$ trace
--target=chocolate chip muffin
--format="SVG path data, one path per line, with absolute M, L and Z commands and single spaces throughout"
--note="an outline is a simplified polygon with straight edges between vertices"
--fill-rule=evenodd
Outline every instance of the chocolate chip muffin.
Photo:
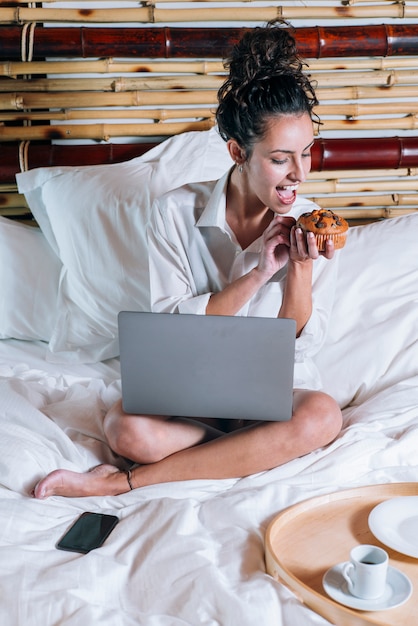
M 332 211 L 325 209 L 316 209 L 311 212 L 300 214 L 295 226 L 300 228 L 305 232 L 313 232 L 315 236 L 317 245 L 319 251 L 324 251 L 326 241 L 331 239 L 334 243 L 335 249 L 340 249 L 345 245 L 347 233 L 349 226 L 346 220 Z

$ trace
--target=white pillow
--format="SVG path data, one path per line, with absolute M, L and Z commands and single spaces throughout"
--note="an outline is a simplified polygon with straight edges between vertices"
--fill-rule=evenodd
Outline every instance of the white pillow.
M 334 307 L 327 340 L 321 352 L 316 358 L 323 379 L 325 391 L 333 395 L 342 407 L 351 403 L 360 404 L 369 397 L 383 389 L 418 373 L 418 256 L 417 252 L 418 214 L 412 214 L 350 229 L 346 245 L 340 252 L 340 265 Z
M 13 338 L 28 340 L 49 340 L 54 327 L 59 277 L 61 266 L 59 259 L 52 251 L 40 229 L 22 224 L 0 216 L 0 339 Z
M 149 310 L 148 259 L 145 230 L 152 201 L 158 196 L 184 183 L 219 178 L 232 164 L 224 142 L 216 130 L 211 131 L 186 133 L 171 138 L 142 156 L 120 164 L 92 166 L 40 168 L 17 175 L 19 191 L 25 194 L 28 204 L 49 242 L 63 263 L 59 289 L 57 318 L 49 345 L 49 359 L 58 362 L 94 362 L 118 355 L 117 316 L 120 310 Z

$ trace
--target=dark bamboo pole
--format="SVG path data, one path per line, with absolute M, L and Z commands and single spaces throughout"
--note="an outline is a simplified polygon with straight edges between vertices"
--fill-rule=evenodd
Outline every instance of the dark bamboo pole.
M 318 138 L 315 142 L 312 153 L 312 171 L 322 171 L 360 169 L 393 169 L 418 167 L 418 137 L 380 137 L 378 138 L 329 139 Z M 81 150 L 79 145 L 50 145 L 39 143 L 29 143 L 27 151 L 27 167 L 31 169 L 38 167 L 56 166 L 60 165 L 77 166 L 100 164 L 107 164 L 125 161 L 140 156 L 159 142 L 148 142 L 133 144 L 114 144 L 84 145 Z M 3 143 L 0 148 L 0 183 L 14 183 L 15 174 L 20 171 L 19 145 L 15 143 Z
M 123 27 L 54 27 L 44 28 L 38 25 L 34 32 L 34 60 L 49 56 L 60 57 L 92 57 L 157 58 L 224 58 L 241 36 L 245 28 L 235 27 L 208 28 L 204 27 L 151 27 L 147 28 Z M 418 24 L 383 24 L 366 26 L 319 26 L 294 28 L 294 32 L 300 54 L 306 58 L 411 55 L 418 54 Z M 7 25 L 0 28 L 1 58 L 5 60 L 21 60 L 21 52 L 22 26 Z
M 312 155 L 312 171 L 318 171 L 353 169 L 395 169 L 403 167 L 418 167 L 418 137 L 372 137 L 374 138 L 330 139 L 316 139 Z

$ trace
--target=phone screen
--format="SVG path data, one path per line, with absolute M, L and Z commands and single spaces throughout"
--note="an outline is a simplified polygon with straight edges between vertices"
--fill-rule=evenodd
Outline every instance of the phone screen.
M 78 518 L 57 544 L 58 549 L 83 553 L 87 553 L 92 550 L 101 546 L 119 521 L 117 517 L 113 515 L 89 512 L 85 512 Z

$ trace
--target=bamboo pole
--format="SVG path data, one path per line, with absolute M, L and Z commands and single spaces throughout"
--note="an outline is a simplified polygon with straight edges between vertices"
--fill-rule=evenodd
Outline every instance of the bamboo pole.
M 341 209 L 339 213 L 348 220 L 369 220 L 389 219 L 392 217 L 399 217 L 402 215 L 408 215 L 412 213 L 416 213 L 418 209 L 417 207 L 409 209 L 393 209 L 384 207 L 380 209 L 358 210 L 360 209 Z
M 408 70 L 378 70 L 359 72 L 347 72 L 341 71 L 318 73 L 312 72 L 310 75 L 311 79 L 317 81 L 319 87 L 323 88 L 333 88 L 341 86 L 359 86 L 363 85 L 372 86 L 386 86 L 396 84 L 416 84 L 418 81 L 418 71 Z
M 395 0 L 342 0 L 335 2 L 333 3 L 342 6 L 352 6 L 363 3 L 371 4 L 373 3 L 377 7 L 386 3 L 393 3 Z M 14 5 L 27 5 L 30 0 L 14 0 Z M 91 4 L 91 0 L 77 0 L 77 4 Z M 241 0 L 247 4 L 257 4 L 259 0 Z M 173 2 L 178 3 L 178 0 L 161 0 L 160 4 L 165 4 Z M 5 5 L 5 6 L 10 5 L 9 0 L 0 0 L 0 6 Z M 182 4 L 195 3 L 197 0 L 182 0 Z M 43 0 L 43 5 L 57 1 L 55 0 Z M 217 0 L 217 3 L 230 3 L 230 0 Z M 212 0 L 198 0 L 200 2 L 212 2 Z M 152 0 L 149 4 L 156 4 Z M 106 0 L 110 2 L 113 0 Z
M 4 183 L 0 184 L 0 193 L 2 194 L 6 194 L 12 192 L 18 193 L 17 192 L 17 186 L 15 182 L 13 183 Z
M 96 124 L 75 124 L 68 126 L 55 125 L 47 126 L 30 126 L 14 127 L 0 126 L 0 141 L 20 141 L 62 139 L 85 139 L 108 140 L 112 137 L 142 136 L 167 136 L 191 130 L 204 130 L 212 127 L 215 123 L 214 117 L 206 115 L 207 120 L 201 121 L 192 120 L 181 122 L 171 123 L 165 122 L 138 124 L 120 124 L 116 123 Z M 340 130 L 346 131 L 354 129 L 361 131 L 389 130 L 392 132 L 396 130 L 416 130 L 418 126 L 418 115 L 410 115 L 402 118 L 375 119 L 369 120 L 322 120 L 321 132 Z M 139 111 L 136 119 L 142 118 Z M 313 130 L 318 134 L 317 128 Z M 54 118 L 53 112 L 50 117 Z
M 378 7 L 387 3 L 393 3 L 395 0 L 338 0 L 328 0 L 339 6 L 352 6 L 363 3 L 368 4 L 373 4 Z M 212 2 L 212 0 L 182 0 L 182 4 L 186 4 L 190 3 L 194 4 L 197 2 Z M 30 0 L 14 0 L 13 5 L 27 5 Z M 260 0 L 241 0 L 247 4 L 257 4 Z M 9 0 L 0 0 L 0 6 L 6 6 L 11 4 Z M 77 4 L 91 4 L 91 0 L 77 0 Z M 178 3 L 178 0 L 161 0 L 160 4 L 165 4 L 173 2 Z M 230 3 L 230 0 L 217 0 L 217 4 Z M 56 2 L 56 0 L 43 0 L 43 4 L 46 4 Z M 156 3 L 152 0 L 148 4 L 154 4 Z M 112 2 L 112 0 L 101 0 L 105 2 L 107 1 Z
M 110 57 L 97 60 L 57 61 L 50 61 L 14 62 L 10 61 L 0 62 L 0 76 L 15 77 L 21 75 L 29 74 L 33 76 L 43 74 L 77 74 L 94 73 L 98 74 L 115 73 L 159 73 L 163 74 L 172 73 L 219 74 L 226 75 L 224 64 L 220 61 L 151 61 L 115 61 Z M 374 70 L 379 71 L 398 70 L 408 68 L 417 68 L 417 57 L 382 57 L 362 59 L 340 58 L 327 60 L 317 59 L 307 60 L 310 72 L 340 72 L 359 70 Z M 315 75 L 312 77 L 318 80 L 319 76 Z
M 200 74 L 221 73 L 225 76 L 225 70 L 222 62 L 208 61 L 181 62 L 177 61 L 134 62 L 122 61 L 115 61 L 109 58 L 92 61 L 83 60 L 79 61 L 62 61 L 0 62 L 0 76 L 6 76 L 14 78 L 19 75 L 59 74 L 112 73 L 191 73 Z
M 224 80 L 224 77 L 212 75 L 208 76 L 189 75 L 163 77 L 156 76 L 139 78 L 120 77 L 96 78 L 59 78 L 55 79 L 41 78 L 29 80 L 20 79 L 0 81 L 0 92 L 8 92 L 12 86 L 13 91 L 24 91 L 28 92 L 41 91 L 45 92 L 62 91 L 111 91 L 166 90 L 218 89 Z
M 333 170 L 311 171 L 308 175 L 308 181 L 316 180 L 345 179 L 362 179 L 369 180 L 384 176 L 387 180 L 391 177 L 401 178 L 403 177 L 418 176 L 418 169 L 406 167 L 402 168 L 387 168 L 383 167 L 366 170 L 356 170 L 352 169 L 348 170 Z
M 341 207 L 358 207 L 361 209 L 368 207 L 382 206 L 389 207 L 400 207 L 408 205 L 418 207 L 418 194 L 392 194 L 378 195 L 365 194 L 361 195 L 349 196 L 344 195 L 340 196 L 332 196 L 328 195 L 324 196 L 312 197 L 310 199 L 322 208 Z
M 215 124 L 211 119 L 201 121 L 170 122 L 135 124 L 83 124 L 42 126 L 0 127 L 0 141 L 22 141 L 64 139 L 88 139 L 108 141 L 112 137 L 130 137 L 169 136 L 191 131 L 209 130 Z
M 375 4 L 379 4 L 387 2 L 393 2 L 393 0 L 344 0 L 346 1 L 341 0 L 341 3 L 344 4 L 351 6 L 356 5 L 354 4 L 366 3 L 370 4 L 371 1 L 375 3 Z M 90 0 L 83 0 L 81 1 L 86 1 L 88 2 Z
M 178 76 L 162 76 L 126 77 L 122 76 L 103 78 L 40 78 L 29 80 L 21 79 L 0 81 L 0 92 L 9 91 L 13 84 L 13 91 L 66 91 L 70 90 L 85 91 L 112 91 L 143 90 L 218 89 L 225 80 L 224 76 L 212 75 L 183 74 Z M 336 92 L 338 87 L 352 87 L 356 91 L 364 86 L 371 87 L 390 87 L 394 85 L 412 85 L 418 83 L 418 70 L 380 71 L 376 70 L 367 72 L 339 72 L 311 74 L 311 78 L 318 83 L 317 93 L 321 94 L 332 88 L 328 95 L 337 100 Z
M 91 9 L 85 11 L 77 9 L 55 8 L 31 8 L 18 6 L 13 8 L 0 8 L 0 23 L 11 24 L 21 24 L 34 22 L 41 23 L 137 23 L 218 22 L 265 22 L 278 18 L 282 18 L 290 20 L 307 19 L 321 20 L 336 19 L 364 19 L 377 17 L 381 19 L 390 18 L 418 18 L 418 6 L 395 2 L 381 6 L 362 6 L 357 8 L 349 7 L 310 6 L 308 7 L 280 6 L 267 7 L 263 6 L 249 7 L 229 7 L 225 8 L 221 7 L 192 9 L 160 9 L 152 5 L 139 8 L 125 8 Z
M 367 120 L 361 119 L 335 120 L 321 119 L 321 131 L 345 131 L 349 130 L 368 131 L 382 131 L 382 130 L 394 132 L 396 130 L 416 130 L 418 127 L 418 115 L 409 115 L 401 118 L 393 117 L 385 119 L 375 119 Z
M 195 108 L 152 109 L 136 108 L 129 110 L 106 107 L 106 111 L 95 109 L 92 102 L 85 98 L 84 110 L 80 101 L 75 102 L 78 108 L 61 107 L 59 111 L 54 110 L 37 112 L 32 111 L 18 112 L 3 112 L 0 108 L 0 121 L 6 122 L 24 120 L 76 120 L 97 118 L 101 119 L 114 118 L 139 118 L 159 120 L 180 118 L 201 117 L 213 117 L 215 113 L 214 103 L 208 103 L 207 108 L 193 109 Z M 387 115 L 392 120 L 393 115 L 402 115 L 407 116 L 418 115 L 418 102 L 396 103 L 389 102 L 364 105 L 353 103 L 340 103 L 332 105 L 321 105 L 315 108 L 315 112 L 328 127 L 332 123 L 325 120 L 323 116 L 338 116 L 350 120 L 364 116 L 368 116 L 368 120 L 363 120 L 365 124 L 374 125 L 373 117 Z M 44 102 L 45 106 L 52 107 L 51 103 Z M 95 106 L 102 106 L 100 99 Z M 406 125 L 404 120 L 402 126 Z
M 26 204 L 25 196 L 16 192 L 9 192 L 11 191 L 4 192 L 0 189 L 1 202 L 0 205 L 1 209 L 9 209 L 14 210 L 17 208 L 19 209 L 26 206 L 26 212 L 28 208 L 27 202 Z
M 394 203 L 392 194 L 381 195 L 359 194 L 354 196 L 338 195 L 332 195 L 328 194 L 323 196 L 310 196 L 309 199 L 322 208 L 329 208 L 333 209 L 336 208 L 351 207 L 356 210 L 363 209 L 367 210 L 369 208 L 373 207 L 392 206 Z M 418 196 L 417 198 L 417 207 L 418 205 Z
M 142 138 L 130 139 L 129 143 L 118 142 L 114 143 L 96 142 L 80 145 L 73 143 L 27 143 L 24 148 L 24 164 L 21 159 L 21 143 L 3 143 L 0 152 L 0 183 L 16 189 L 16 173 L 20 171 L 40 167 L 63 166 L 76 166 L 119 163 L 138 157 L 161 143 L 164 139 L 158 138 L 151 141 L 146 141 Z
M 11 209 L 7 208 L 0 208 L 0 216 L 11 219 L 15 219 L 19 218 L 19 223 L 28 223 L 21 218 L 27 217 L 32 222 L 31 213 L 28 207 L 22 207 L 20 208 L 16 207 Z M 31 223 L 30 225 L 37 225 Z M 1 194 L 0 199 L 1 201 Z
M 207 108 L 194 109 L 185 107 L 169 109 L 140 109 L 136 108 L 132 110 L 109 108 L 105 110 L 98 110 L 93 108 L 85 109 L 71 109 L 67 108 L 57 111 L 45 111 L 37 112 L 30 111 L 9 113 L 0 111 L 0 121 L 5 122 L 29 120 L 35 121 L 44 120 L 77 120 L 86 119 L 90 120 L 110 118 L 117 119 L 144 119 L 161 120 L 181 118 L 204 117 L 213 118 L 215 108 L 209 104 Z M 390 115 L 384 124 L 399 123 L 399 122 L 389 122 L 388 119 L 393 120 L 392 115 L 418 116 L 418 102 L 410 102 L 402 103 L 373 104 L 360 106 L 356 104 L 339 104 L 317 107 L 315 111 L 328 128 L 333 122 L 326 122 L 325 115 L 331 115 L 350 120 L 357 119 L 362 116 L 369 116 L 364 122 L 374 128 L 375 122 L 373 116 Z M 416 122 L 408 120 L 402 122 L 402 126 L 415 127 Z
M 346 87 L 341 87 L 333 89 L 325 89 L 317 88 L 316 93 L 317 97 L 320 102 L 330 100 L 351 100 L 372 99 L 391 98 L 395 99 L 400 98 L 414 98 L 417 94 L 417 86 L 404 85 L 388 85 L 383 87 L 354 86 Z
M 363 104 L 346 102 L 342 102 L 334 104 L 324 105 L 319 105 L 314 111 L 321 117 L 327 115 L 338 115 L 351 118 L 356 118 L 362 116 L 400 115 L 408 115 L 418 113 L 418 101 L 416 102 L 385 102 L 370 104 Z
M 417 212 L 418 208 L 409 208 L 405 209 L 399 208 L 392 209 L 384 207 L 382 208 L 370 209 L 366 210 L 354 209 L 341 209 L 337 212 L 344 218 L 350 220 L 365 220 L 370 219 L 372 220 L 387 219 Z
M 33 58 L 60 57 L 66 58 L 111 56 L 121 58 L 200 58 L 219 58 L 226 55 L 242 34 L 244 27 L 224 27 L 215 29 L 202 26 L 185 27 L 179 26 L 116 27 L 108 26 L 52 26 L 48 28 L 36 28 L 33 34 Z M 418 43 L 416 35 L 416 24 L 391 24 L 374 25 L 320 26 L 297 27 L 294 31 L 299 53 L 305 58 L 395 56 L 416 56 L 418 52 Z M 29 45 L 28 34 L 24 32 L 25 26 L 10 26 L 2 31 L 2 48 L 6 59 L 22 60 L 22 43 Z
M 215 105 L 217 101 L 216 90 L 176 91 L 147 91 L 141 92 L 137 90 L 135 91 L 113 93 L 109 92 L 86 92 L 30 93 L 14 93 L 0 94 L 0 109 L 5 110 L 39 109 L 58 108 L 105 107 L 122 106 L 126 107 L 137 106 L 165 106 L 202 105 Z
M 316 172 L 326 172 L 332 175 L 329 170 L 350 170 L 348 174 L 355 175 L 352 169 L 362 170 L 366 177 L 372 170 L 393 169 L 400 170 L 400 168 L 416 168 L 418 164 L 418 137 L 374 137 L 370 136 L 362 138 L 358 137 L 336 138 L 328 139 L 321 137 L 316 139 L 312 149 L 312 170 L 309 176 L 314 176 Z M 317 174 L 323 178 L 326 174 Z M 407 174 L 413 170 L 408 169 Z
M 56 121 L 74 120 L 115 119 L 149 119 L 155 121 L 162 121 L 172 119 L 188 119 L 195 118 L 214 119 L 214 114 L 211 109 L 140 109 L 132 110 L 116 109 L 110 110 L 72 110 L 16 113 L 2 113 L 0 110 L 0 121 L 6 122 L 15 121 L 47 121 L 51 120 Z
M 309 67 L 309 72 L 314 71 L 339 71 L 370 70 L 380 70 L 382 71 L 396 69 L 417 68 L 417 59 L 415 55 L 410 57 L 372 57 L 357 59 L 340 57 L 329 59 L 307 59 L 306 61 Z
M 415 175 L 418 165 L 418 136 L 406 136 L 370 137 L 359 138 L 317 138 L 312 149 L 312 169 L 308 180 L 321 180 L 334 177 L 359 178 L 378 177 L 384 172 L 384 177 Z M 115 143 L 91 143 L 80 146 L 72 143 L 53 144 L 39 143 L 28 143 L 26 153 L 27 168 L 69 165 L 90 165 L 121 162 L 140 156 L 161 142 L 161 137 L 147 142 L 139 138 L 134 142 L 124 143 L 119 141 Z M 16 174 L 21 167 L 19 143 L 3 142 L 0 152 L 0 183 L 14 183 Z
M 395 194 L 395 199 L 397 200 L 393 203 L 400 206 L 411 205 L 418 206 L 418 195 L 416 194 Z
M 217 90 L 141 91 L 137 90 L 112 92 L 76 92 L 52 92 L 42 93 L 47 88 L 43 83 L 42 91 L 16 92 L 1 93 L 2 81 L 0 81 L 0 109 L 7 110 L 84 107 L 92 106 L 97 107 L 130 106 L 202 105 L 204 104 L 213 105 L 217 104 Z M 416 97 L 417 86 L 394 86 L 383 90 L 376 88 L 341 88 L 334 90 L 317 90 L 317 95 L 321 104 L 330 100 L 352 100 L 373 99 L 385 97 L 395 99 Z M 88 81 L 84 86 L 88 88 Z
M 347 182 L 342 182 L 338 179 L 303 183 L 300 187 L 299 191 L 303 194 L 334 193 L 347 193 L 354 194 L 387 191 L 395 192 L 398 191 L 416 191 L 418 188 L 418 178 L 413 179 L 393 180 L 383 180 Z

